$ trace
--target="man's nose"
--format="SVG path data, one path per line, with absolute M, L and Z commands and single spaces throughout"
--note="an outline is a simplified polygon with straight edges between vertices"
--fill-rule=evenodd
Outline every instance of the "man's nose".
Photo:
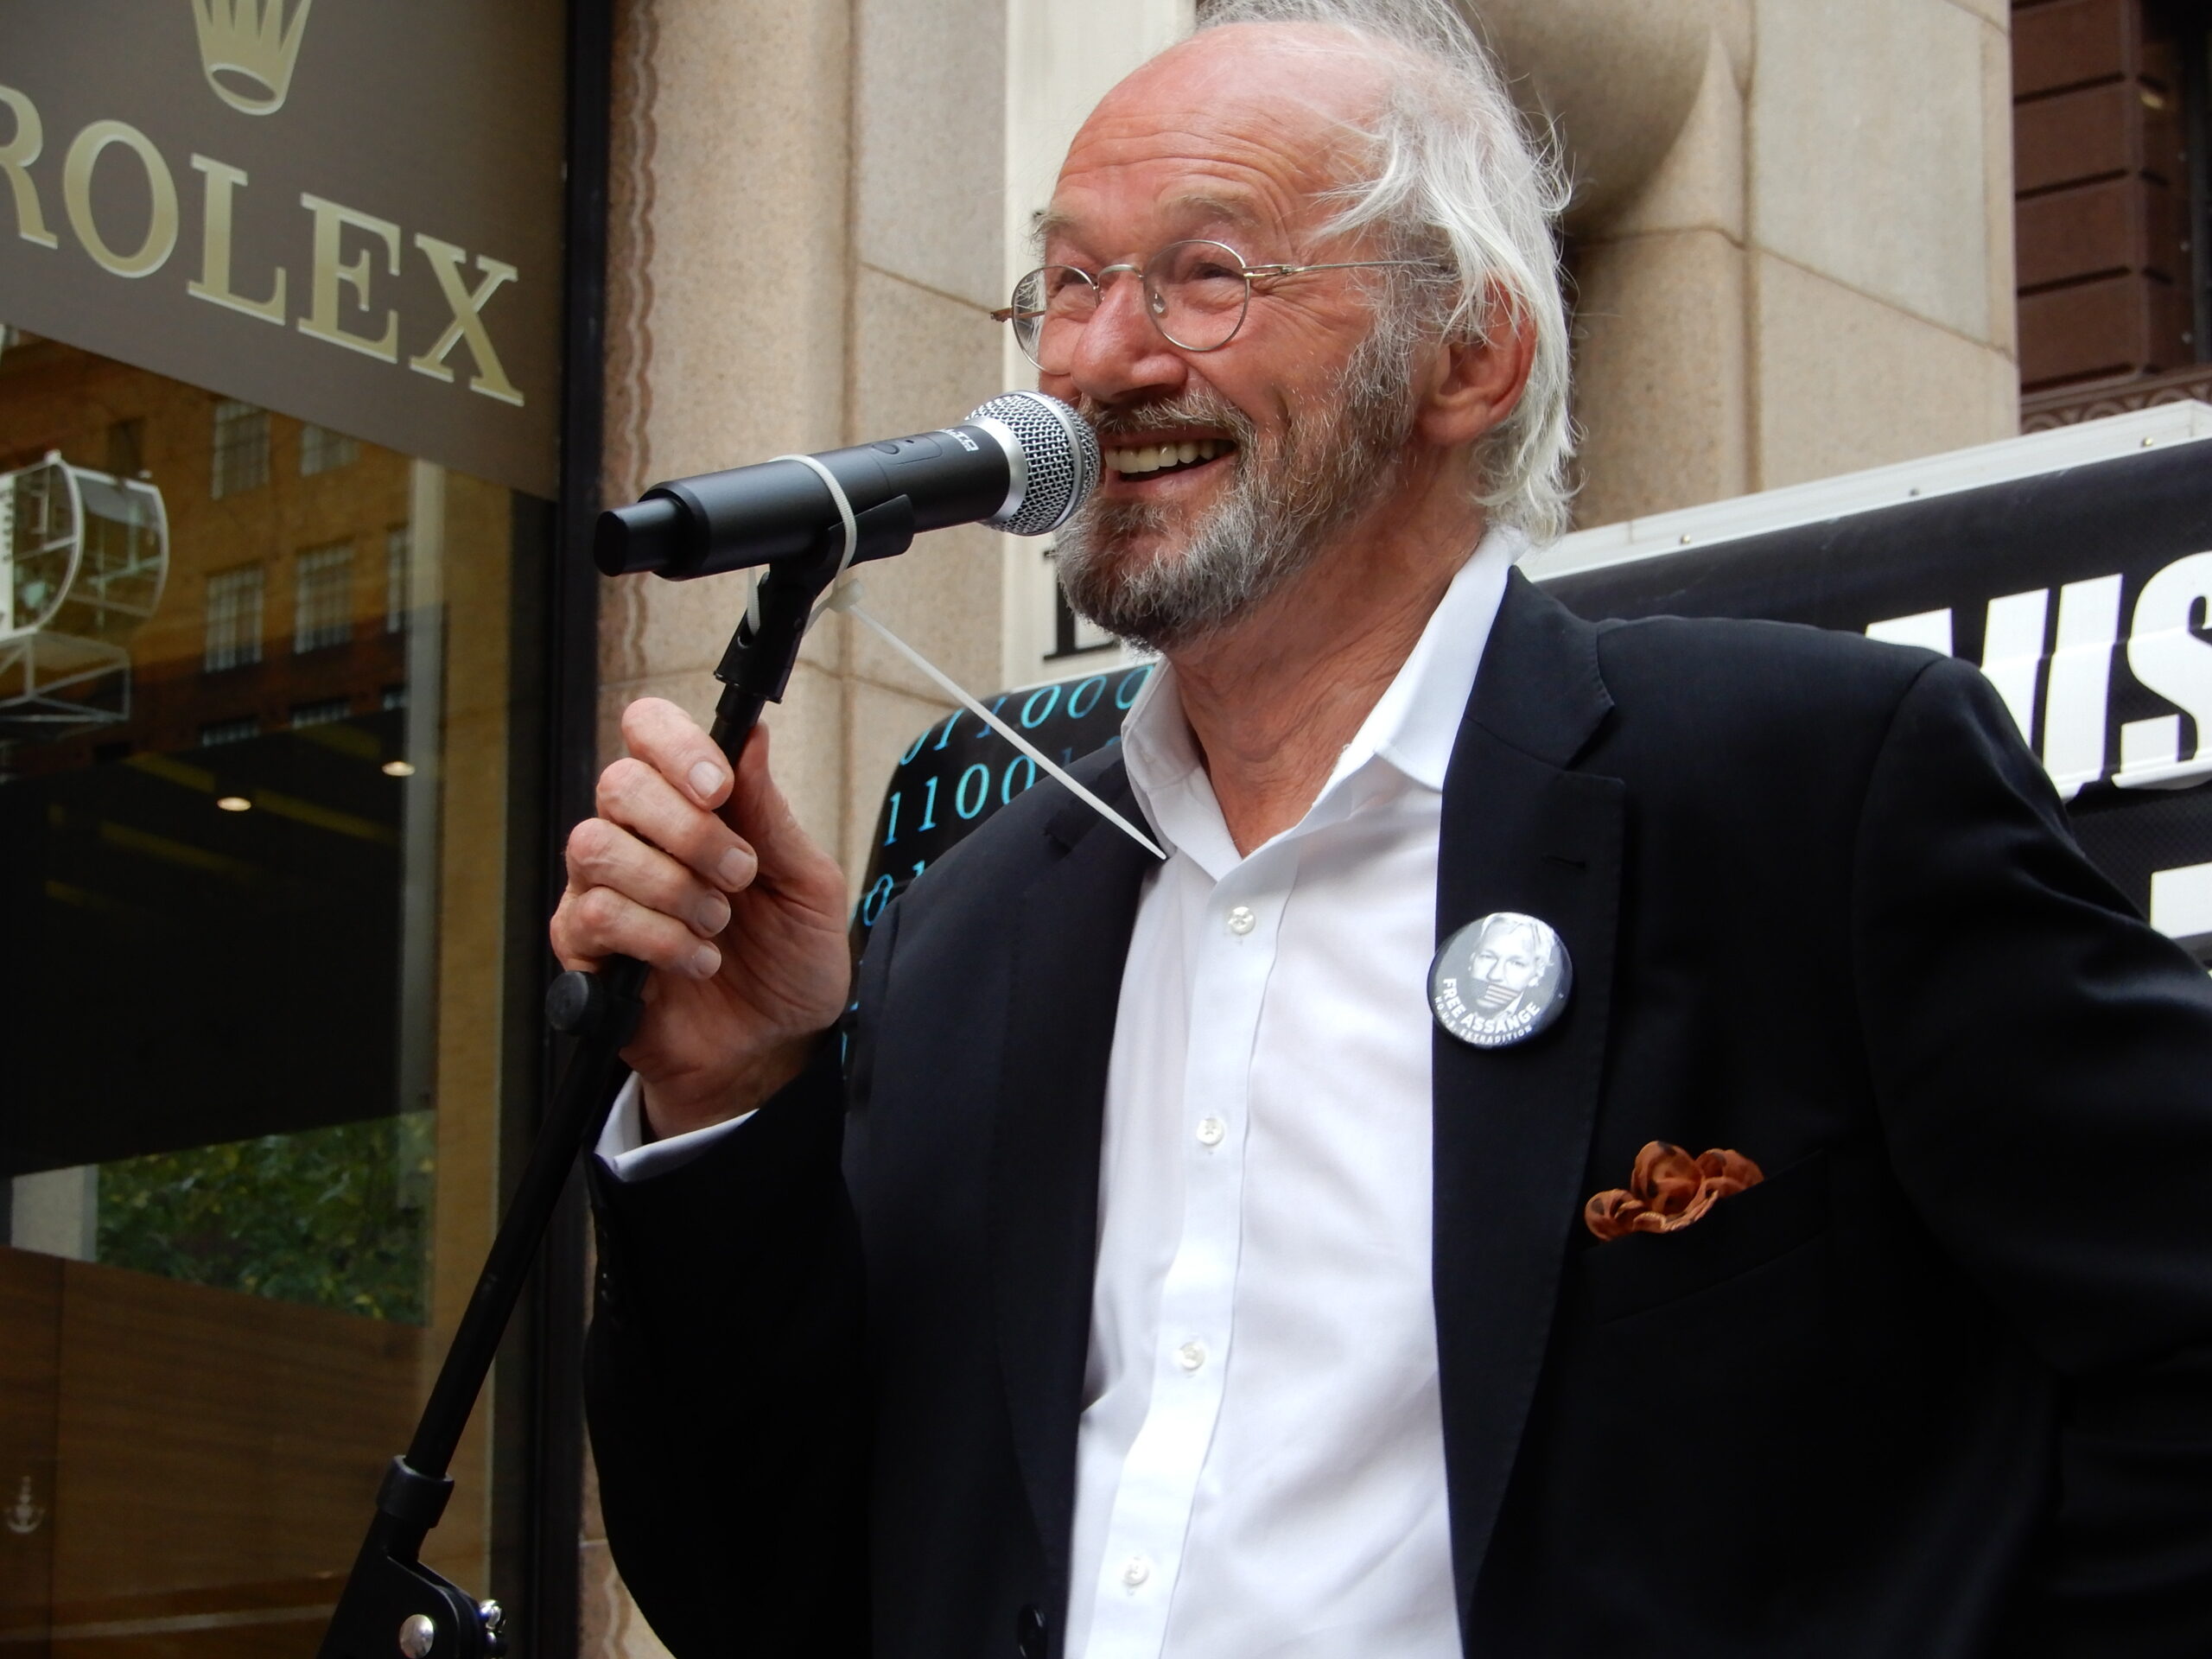
M 1135 394 L 1153 394 L 1180 389 L 1188 367 L 1148 316 L 1143 285 L 1135 272 L 1122 272 L 1106 284 L 1096 311 L 1077 334 L 1067 375 L 1079 391 L 1104 404 L 1126 401 Z

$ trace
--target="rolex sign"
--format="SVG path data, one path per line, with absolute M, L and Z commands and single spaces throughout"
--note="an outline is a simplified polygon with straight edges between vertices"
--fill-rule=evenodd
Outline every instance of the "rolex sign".
M 9 0 L 0 41 L 0 321 L 546 497 L 556 493 L 558 433 L 564 8 L 532 0 Z

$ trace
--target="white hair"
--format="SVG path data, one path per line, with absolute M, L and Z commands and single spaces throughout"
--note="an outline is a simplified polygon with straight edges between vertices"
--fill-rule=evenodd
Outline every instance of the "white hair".
M 1470 967 L 1494 931 L 1522 931 L 1529 936 L 1535 976 L 1540 979 L 1551 970 L 1555 952 L 1555 937 L 1550 930 L 1529 917 L 1494 912 L 1467 953 Z
M 1529 132 L 1495 61 L 1454 0 L 1215 0 L 1200 7 L 1200 30 L 1250 22 L 1320 26 L 1347 35 L 1384 79 L 1383 105 L 1363 134 L 1371 147 L 1367 176 L 1337 193 L 1348 203 L 1331 230 L 1374 229 L 1402 256 L 1427 261 L 1427 271 L 1399 272 L 1378 326 L 1461 340 L 1487 340 L 1501 309 L 1533 327 L 1535 353 L 1529 381 L 1514 410 L 1476 447 L 1474 491 L 1496 520 L 1520 528 L 1536 546 L 1557 538 L 1567 528 L 1567 467 L 1575 440 L 1569 410 L 1570 341 L 1554 229 L 1571 192 L 1554 142 Z

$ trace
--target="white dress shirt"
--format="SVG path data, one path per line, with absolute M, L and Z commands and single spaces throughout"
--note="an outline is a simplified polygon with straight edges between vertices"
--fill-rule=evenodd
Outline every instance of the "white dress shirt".
M 1431 1014 L 1427 1004 L 1442 781 L 1519 537 L 1493 530 L 1451 585 L 1414 651 L 1298 823 L 1243 857 L 1230 839 L 1166 667 L 1152 677 L 1123 725 L 1129 781 L 1170 858 L 1145 880 L 1123 976 L 1107 1084 L 1100 1173 L 1100 1235 L 1077 1471 L 1067 1643 L 1070 1659 L 1446 1659 L 1458 1654 L 1431 1281 Z M 683 1161 L 731 1124 L 643 1147 L 633 1085 L 611 1119 L 598 1151 L 626 1179 Z
M 1137 798 L 1171 855 L 1142 891 L 1122 982 L 1105 1101 L 1098 1256 L 1077 1478 L 1068 1654 L 1087 1659 L 1458 1656 L 1431 1279 L 1431 962 L 1442 781 L 1516 541 L 1494 532 L 1456 578 L 1413 652 L 1300 822 L 1243 857 L 1234 848 L 1177 700 L 1172 668 L 1156 673 L 1128 715 L 1123 752 Z

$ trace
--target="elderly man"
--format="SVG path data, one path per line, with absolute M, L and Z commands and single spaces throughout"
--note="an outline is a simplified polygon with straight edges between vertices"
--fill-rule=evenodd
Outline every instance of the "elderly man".
M 633 705 L 554 931 L 571 966 L 625 950 L 658 969 L 595 1183 L 603 1229 L 591 1403 L 610 1538 L 644 1610 L 677 1654 L 1313 1656 L 2183 1654 L 2212 1651 L 2211 995 L 2201 969 L 2136 919 L 2071 845 L 2052 793 L 1978 675 L 1928 654 L 1760 624 L 1582 622 L 1510 572 L 1526 539 L 1556 531 L 1567 439 L 1564 327 L 1549 236 L 1559 199 L 1489 66 L 1443 0 L 1248 0 L 1122 83 L 1075 140 L 1012 320 L 1052 391 L 1096 423 L 1110 473 L 1061 554 L 1073 602 L 1166 659 L 1087 783 L 1154 830 L 1162 864 L 1054 786 L 1034 789 L 928 872 L 876 925 L 844 1046 L 843 878 L 794 824 L 756 740 L 736 773 L 671 705 Z M 1487 1043 L 1454 1025 L 1430 967 L 1524 934 L 1549 950 L 1538 1013 Z

